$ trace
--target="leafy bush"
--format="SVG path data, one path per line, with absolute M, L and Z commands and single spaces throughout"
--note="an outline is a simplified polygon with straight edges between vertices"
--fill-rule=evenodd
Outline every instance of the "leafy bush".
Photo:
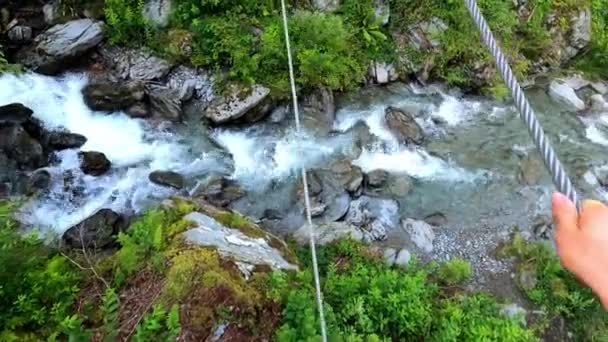
M 162 341 L 170 342 L 175 340 L 180 330 L 178 306 L 173 306 L 168 313 L 161 305 L 155 305 L 152 312 L 146 315 L 136 329 L 133 341 L 135 342 Z
M 379 257 L 367 251 L 366 247 L 351 241 L 342 241 L 328 247 L 322 247 L 319 251 L 320 268 L 322 272 L 326 319 L 329 332 L 337 340 L 362 341 L 417 340 L 444 341 L 537 341 L 533 333 L 519 326 L 518 322 L 500 315 L 500 305 L 488 295 L 462 293 L 452 297 L 431 281 L 433 268 L 411 264 L 406 269 L 389 267 Z M 277 341 L 292 341 L 313 340 L 318 337 L 319 329 L 311 271 L 304 271 L 287 277 L 276 273 L 268 277 L 269 297 L 284 302 L 283 323 L 277 334 Z M 462 279 L 471 268 L 462 261 L 456 261 L 449 265 L 439 267 L 455 281 Z
M 107 25 L 106 28 L 109 41 L 113 44 L 120 44 L 127 45 L 140 44 L 144 42 L 145 38 L 149 36 L 149 26 L 143 15 L 144 0 L 105 0 L 104 11 Z
M 530 284 L 519 283 L 528 298 L 538 305 L 544 310 L 549 313 L 551 318 L 561 315 L 565 317 L 568 323 L 574 330 L 578 337 L 576 340 L 591 341 L 602 341 L 608 339 L 608 315 L 590 289 L 581 285 L 574 275 L 562 268 L 558 257 L 549 245 L 542 243 L 530 243 L 523 239 L 520 235 L 516 234 L 510 244 L 504 247 L 501 251 L 503 255 L 513 256 L 518 260 L 517 269 L 521 279 L 523 274 L 532 279 Z
M 454 285 L 459 284 L 469 279 L 472 275 L 472 271 L 470 263 L 464 260 L 459 258 L 455 258 L 439 266 L 437 273 L 437 275 L 440 281 L 448 285 Z

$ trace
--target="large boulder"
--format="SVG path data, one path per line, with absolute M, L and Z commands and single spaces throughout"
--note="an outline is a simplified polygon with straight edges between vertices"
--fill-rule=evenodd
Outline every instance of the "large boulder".
M 96 176 L 100 176 L 104 174 L 110 170 L 111 163 L 103 153 L 99 152 L 91 151 L 86 152 L 79 152 L 80 163 L 80 167 L 83 172 L 88 175 Z
M 147 0 L 144 4 L 143 10 L 143 14 L 150 24 L 151 23 L 161 28 L 164 28 L 168 25 L 172 7 L 172 0 Z
M 329 89 L 325 88 L 320 88 L 305 96 L 304 97 L 300 106 L 303 123 L 304 126 L 309 129 L 321 133 L 327 133 L 331 131 L 335 120 L 336 108 L 333 92 Z
M 87 140 L 85 136 L 79 134 L 59 131 L 53 131 L 48 133 L 47 138 L 47 143 L 50 148 L 54 150 L 62 150 L 66 149 L 79 148 L 85 144 Z
M 574 89 L 569 86 L 565 83 L 559 82 L 561 81 L 553 80 L 549 86 L 548 93 L 550 97 L 566 106 L 567 109 L 573 111 L 579 111 L 585 109 L 585 105 L 584 101 L 579 98 Z
M 182 104 L 177 91 L 168 87 L 153 85 L 147 85 L 145 88 L 149 103 L 149 109 L 154 117 L 176 122 L 182 120 Z
M 255 85 L 249 89 L 243 89 L 233 88 L 230 95 L 216 99 L 205 112 L 205 117 L 216 124 L 220 124 L 237 120 L 251 112 L 260 112 L 259 115 L 251 115 L 259 118 L 267 113 L 272 109 L 267 106 L 267 99 L 271 89 L 259 85 Z
M 19 60 L 25 65 L 31 68 L 35 71 L 46 74 L 55 74 L 61 71 L 70 63 L 97 45 L 102 41 L 104 36 L 103 29 L 103 23 L 89 19 L 79 19 L 62 24 L 54 26 L 49 29 L 35 38 L 33 46 L 26 49 L 20 52 Z
M 350 238 L 358 241 L 362 241 L 364 237 L 364 233 L 360 228 L 345 222 L 329 222 L 316 225 L 313 225 L 313 227 L 315 242 L 320 245 L 325 245 L 340 239 Z M 308 243 L 310 238 L 310 229 L 307 223 L 293 233 L 293 239 L 300 244 L 304 245 Z
M 399 77 L 399 76 L 393 64 L 389 63 L 380 62 L 372 61 L 369 68 L 369 76 L 373 79 L 375 83 L 380 84 L 386 84 L 390 82 L 396 81 Z
M 210 206 L 206 206 L 199 212 L 192 212 L 183 218 L 196 226 L 184 233 L 186 242 L 192 244 L 215 248 L 221 256 L 231 258 L 238 262 L 244 263 L 248 265 L 266 265 L 276 269 L 296 270 L 297 266 L 289 262 L 286 252 L 286 245 L 279 240 L 256 225 L 248 222 L 245 227 L 232 227 L 222 224 L 218 218 L 227 217 L 238 214 L 219 210 Z
M 127 220 L 119 214 L 109 209 L 101 209 L 93 215 L 74 226 L 70 228 L 64 233 L 62 238 L 66 245 L 73 248 L 102 248 L 111 245 L 114 241 L 114 236 L 127 227 Z
M 136 49 L 114 46 L 102 46 L 98 50 L 106 66 L 113 70 L 121 78 L 127 80 L 136 80 L 147 81 L 156 80 L 165 77 L 169 72 L 173 68 L 174 64 L 161 58 L 155 56 L 151 51 L 144 49 Z
M 52 179 L 51 175 L 49 171 L 45 169 L 40 169 L 33 172 L 30 176 L 27 183 L 27 194 L 34 194 L 40 191 L 43 191 L 49 188 Z
M 421 144 L 424 139 L 424 134 L 422 129 L 415 120 L 413 115 L 402 110 L 392 107 L 387 107 L 385 111 L 385 120 L 388 127 L 399 143 L 407 144 L 408 143 Z
M 418 248 L 427 253 L 431 253 L 434 247 L 433 244 L 435 236 L 432 226 L 427 223 L 423 221 L 418 221 L 411 219 L 405 219 L 401 221 L 401 226 L 405 232 L 409 234 L 411 240 Z
M 201 198 L 216 206 L 224 207 L 237 200 L 243 197 L 245 194 L 236 181 L 219 176 L 211 176 L 211 177 L 198 185 L 192 192 L 191 197 Z
M 32 117 L 33 111 L 29 108 L 19 103 L 12 103 L 4 106 L 0 106 L 0 125 L 13 124 L 22 124 L 28 121 Z
M 589 99 L 591 103 L 591 108 L 590 108 L 592 112 L 601 113 L 603 113 L 608 112 L 608 103 L 604 97 L 600 94 L 595 94 L 589 97 Z
M 184 188 L 185 184 L 185 178 L 180 174 L 175 172 L 169 171 L 154 171 L 149 174 L 149 180 L 154 183 L 163 186 L 174 188 L 178 190 Z
M 139 82 L 121 83 L 115 83 L 106 82 L 102 83 L 92 83 L 85 86 L 82 91 L 85 102 L 89 108 L 99 111 L 113 111 L 124 110 L 128 108 L 144 98 L 144 88 L 143 84 Z
M 393 227 L 397 226 L 399 222 L 399 205 L 397 201 L 390 199 L 377 198 L 366 196 L 363 196 L 351 202 L 350 207 L 344 221 L 357 227 L 361 227 L 364 233 L 364 239 L 367 241 L 377 241 L 385 239 L 389 230 Z
M 45 157 L 41 144 L 30 136 L 26 130 L 20 125 L 7 125 L 9 126 L 0 127 L 0 151 L 3 151 L 8 157 L 16 162 L 20 167 L 31 169 L 41 167 L 45 162 Z

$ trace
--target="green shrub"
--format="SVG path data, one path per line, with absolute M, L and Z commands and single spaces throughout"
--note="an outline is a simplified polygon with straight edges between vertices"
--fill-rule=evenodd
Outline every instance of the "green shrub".
M 106 30 L 110 43 L 115 44 L 130 45 L 145 43 L 145 38 L 149 36 L 149 26 L 143 15 L 144 0 L 105 0 L 104 11 L 107 25 Z
M 470 263 L 467 261 L 459 258 L 455 258 L 439 266 L 437 273 L 437 276 L 442 283 L 449 285 L 455 285 L 460 284 L 469 279 L 472 275 L 472 269 Z
M 168 313 L 161 305 L 155 305 L 152 312 L 146 315 L 136 329 L 133 339 L 134 342 L 158 341 L 169 342 L 175 341 L 175 339 L 179 333 L 180 329 L 179 318 L 179 309 L 177 305 L 173 306 Z

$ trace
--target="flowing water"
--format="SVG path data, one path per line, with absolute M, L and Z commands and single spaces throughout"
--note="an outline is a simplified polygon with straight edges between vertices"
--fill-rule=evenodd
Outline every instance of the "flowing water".
M 367 89 L 341 99 L 333 133 L 324 136 L 312 129 L 299 136 L 294 133 L 291 120 L 279 124 L 261 123 L 245 128 L 224 128 L 210 129 L 195 121 L 175 127 L 130 118 L 123 114 L 92 112 L 84 103 L 80 92 L 87 80 L 82 74 L 56 78 L 27 74 L 18 77 L 7 75 L 0 77 L 0 105 L 19 102 L 31 108 L 48 129 L 66 129 L 86 136 L 89 140 L 80 150 L 104 152 L 113 165 L 112 171 L 100 177 L 86 176 L 79 169 L 76 149 L 59 152 L 56 163 L 49 167 L 54 181 L 49 193 L 29 201 L 20 214 L 22 221 L 35 226 L 61 232 L 104 206 L 123 212 L 139 212 L 176 192 L 153 184 L 146 177 L 153 170 L 172 170 L 184 174 L 189 180 L 190 190 L 209 173 L 225 175 L 238 181 L 248 194 L 239 208 L 257 218 L 264 209 L 284 206 L 297 183 L 297 170 L 303 166 L 310 168 L 320 167 L 338 158 L 349 158 L 364 171 L 383 169 L 397 176 L 407 176 L 413 179 L 413 191 L 399 199 L 403 216 L 419 218 L 437 211 L 444 213 L 455 230 L 481 225 L 498 226 L 509 224 L 525 224 L 536 215 L 549 211 L 550 178 L 543 168 L 540 182 L 532 186 L 520 185 L 517 176 L 521 159 L 530 154 L 537 155 L 532 142 L 513 107 L 481 98 L 469 97 L 434 86 L 424 88 L 402 84 Z M 608 134 L 604 129 L 608 124 L 608 114 L 580 119 L 549 99 L 543 90 L 538 89 L 527 92 L 550 139 L 576 184 L 586 196 L 602 197 L 603 190 L 582 181 L 584 172 L 592 168 L 600 169 L 608 164 Z M 425 145 L 416 148 L 399 145 L 383 123 L 384 108 L 390 105 L 403 108 L 414 114 L 427 135 Z M 63 180 L 67 170 L 81 191 L 65 192 Z M 371 137 L 360 147 L 363 133 L 355 128 L 362 123 L 367 127 Z

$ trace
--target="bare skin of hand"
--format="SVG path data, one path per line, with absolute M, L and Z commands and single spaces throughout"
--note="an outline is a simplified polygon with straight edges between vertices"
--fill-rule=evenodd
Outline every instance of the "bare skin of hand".
M 599 201 L 587 200 L 583 202 L 581 212 L 577 212 L 575 205 L 565 196 L 555 192 L 552 197 L 553 219 L 556 226 L 556 237 L 557 251 L 563 266 L 575 274 L 593 290 L 600 299 L 604 307 L 608 309 L 608 207 Z

